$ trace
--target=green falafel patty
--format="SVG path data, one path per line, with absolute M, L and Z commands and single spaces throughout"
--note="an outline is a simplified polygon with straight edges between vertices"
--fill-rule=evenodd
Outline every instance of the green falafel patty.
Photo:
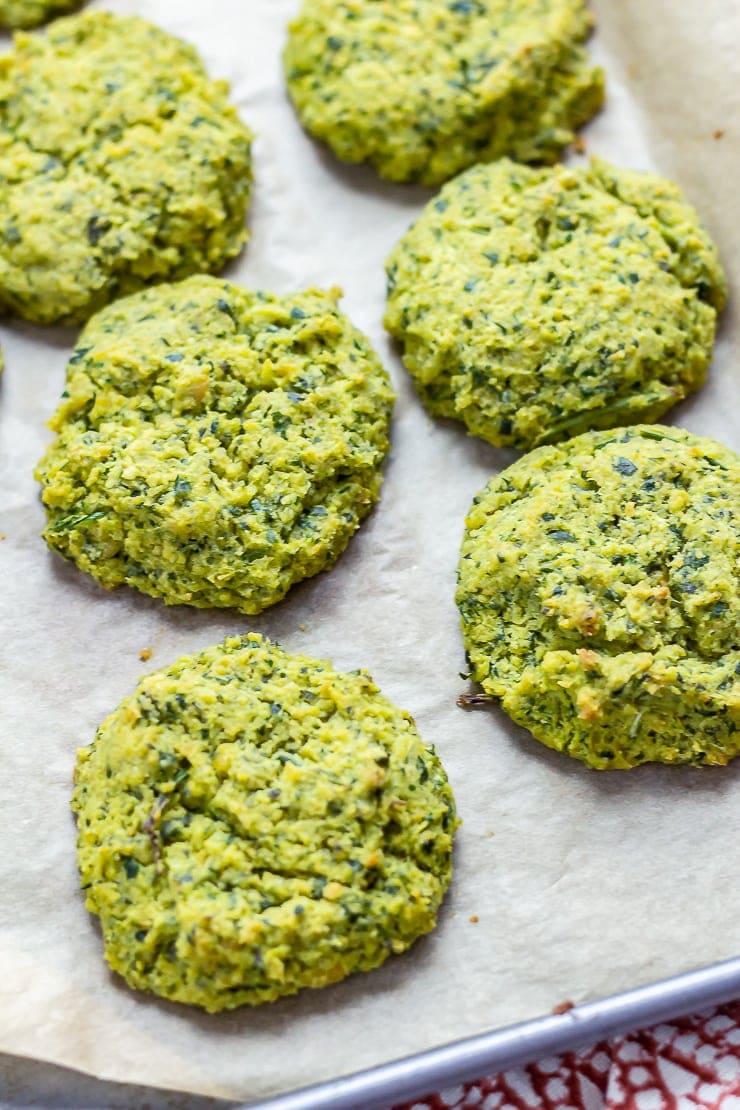
M 38 323 L 80 323 L 109 301 L 151 283 L 221 268 L 247 240 L 244 223 L 251 187 L 251 135 L 227 100 L 227 85 L 209 79 L 194 48 L 141 19 L 93 12 L 56 21 L 44 34 L 17 35 L 14 50 L 0 59 L 0 309 Z
M 289 92 L 305 129 L 326 144 L 345 162 L 371 162 L 382 176 L 392 180 L 439 184 L 476 162 L 487 162 L 506 154 L 526 162 L 551 162 L 603 101 L 603 74 L 590 63 L 582 45 L 593 24 L 583 0 L 328 0 L 306 0 L 297 19 L 291 24 L 284 59 Z
M 460 419 L 471 433 L 497 445 L 525 448 L 563 439 L 585 430 L 655 420 L 704 382 L 712 353 L 717 314 L 726 300 L 726 285 L 717 250 L 677 186 L 654 175 L 621 170 L 599 160 L 580 168 L 533 169 L 504 160 L 492 165 L 475 167 L 446 185 L 401 240 L 389 258 L 386 327 L 402 344 L 404 361 L 428 410 L 435 415 Z
M 131 986 L 212 1011 L 267 1002 L 305 987 L 322 987 L 357 971 L 370 971 L 432 929 L 450 879 L 455 810 L 446 775 L 433 749 L 423 743 L 411 717 L 382 696 L 366 672 L 338 673 L 327 662 L 285 652 L 260 636 L 251 635 L 207 649 L 146 677 L 101 726 L 91 747 L 79 751 L 73 803 L 78 820 L 78 863 L 88 908 L 100 917 L 107 961 Z
M 34 27 L 65 12 L 81 6 L 82 0 L 0 0 L 0 27 L 9 28 L 27 28 Z
M 110 588 L 126 583 L 171 605 L 230 606 L 254 614 L 282 599 L 291 585 L 332 565 L 379 496 L 393 399 L 389 378 L 367 340 L 338 309 L 339 290 L 311 290 L 286 297 L 248 291 L 207 275 L 146 290 L 104 308 L 84 329 L 68 365 L 66 391 L 50 426 L 58 433 L 36 470 L 49 520 L 44 534 L 48 545 Z
M 648 762 L 706 765 L 727 763 L 740 749 L 740 458 L 726 447 L 683 430 L 656 425 L 585 434 L 561 445 L 540 447 L 491 480 L 474 502 L 467 520 L 459 569 L 457 598 L 466 648 L 475 680 L 540 741 L 597 769 L 627 768 Z

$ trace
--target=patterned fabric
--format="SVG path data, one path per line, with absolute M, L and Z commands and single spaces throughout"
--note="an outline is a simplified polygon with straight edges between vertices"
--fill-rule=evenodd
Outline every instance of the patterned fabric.
M 710 1012 L 681 1019 L 596 1045 L 592 1048 L 489 1077 L 412 1102 L 395 1110 L 740 1110 L 740 1001 Z

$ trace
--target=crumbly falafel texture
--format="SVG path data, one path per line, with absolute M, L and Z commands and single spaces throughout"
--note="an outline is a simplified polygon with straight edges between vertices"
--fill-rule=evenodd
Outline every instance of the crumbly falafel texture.
M 366 672 L 338 673 L 327 662 L 288 653 L 259 636 L 251 635 L 208 649 L 146 677 L 101 726 L 92 745 L 79 751 L 73 802 L 78 822 L 78 862 L 88 908 L 100 917 L 107 961 L 131 986 L 212 1011 L 267 1002 L 305 987 L 320 987 L 376 967 L 432 929 L 451 876 L 451 850 L 456 820 L 452 794 L 437 755 L 423 743 L 411 718 L 381 694 Z
M 305 129 L 324 143 L 344 162 L 371 162 L 384 178 L 437 185 L 473 164 L 509 155 L 525 162 L 552 162 L 603 101 L 603 73 L 591 64 L 582 45 L 593 23 L 582 0 L 307 0 L 290 28 L 284 60 L 289 92 Z
M 367 340 L 337 308 L 339 291 L 308 290 L 287 298 L 249 291 L 207 275 L 146 290 L 104 308 L 84 329 L 68 365 L 66 389 L 51 425 L 57 435 L 37 469 L 48 521 L 44 535 L 50 547 L 110 588 L 126 584 L 171 604 L 230 607 L 254 614 L 280 600 L 292 584 L 327 568 L 336 560 L 379 496 L 393 399 L 389 378 Z
M 16 35 L 15 49 L 0 59 L 0 310 L 39 323 L 81 323 L 104 304 L 151 283 L 219 269 L 240 251 L 246 239 L 245 219 L 251 188 L 251 136 L 228 101 L 226 83 L 209 80 L 195 49 L 140 18 L 91 12 L 55 21 L 45 33 Z
M 725 446 L 674 427 L 644 425 L 608 433 L 590 432 L 564 444 L 538 448 L 493 479 L 476 499 L 467 519 L 459 569 L 457 599 L 473 676 L 515 721 L 544 743 L 597 769 L 626 768 L 647 763 L 725 765 L 740 749 L 740 458 Z
M 38 26 L 46 21 L 80 6 L 84 0 L 0 0 L 0 27 L 7 28 L 29 28 Z
M 387 263 L 388 297 L 385 325 L 402 346 L 404 361 L 428 410 L 434 415 L 462 420 L 470 433 L 497 445 L 524 449 L 573 436 L 586 430 L 655 420 L 704 383 L 713 349 L 717 317 L 726 300 L 726 283 L 717 250 L 692 207 L 674 184 L 654 175 L 623 170 L 596 159 L 580 168 L 535 169 L 506 160 L 473 168 L 447 184 L 396 246 Z

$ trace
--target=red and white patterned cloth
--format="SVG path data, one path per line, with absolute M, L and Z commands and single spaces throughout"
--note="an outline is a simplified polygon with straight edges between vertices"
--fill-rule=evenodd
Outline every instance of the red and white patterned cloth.
M 592 1048 L 496 1075 L 408 1103 L 395 1110 L 740 1110 L 740 1001 L 710 1012 L 665 1023 L 651 1029 L 600 1043 Z

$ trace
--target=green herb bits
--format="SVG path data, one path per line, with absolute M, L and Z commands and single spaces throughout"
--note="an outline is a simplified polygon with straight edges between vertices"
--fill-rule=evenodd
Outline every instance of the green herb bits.
M 721 766 L 740 753 L 740 459 L 724 446 L 678 428 L 644 425 L 611 432 L 589 432 L 561 445 L 540 447 L 491 480 L 475 500 L 467 519 L 459 567 L 457 599 L 472 675 L 512 718 L 545 744 L 599 769 L 628 768 L 647 762 Z
M 21 35 L 0 64 L 0 310 L 39 323 L 81 323 L 110 300 L 156 282 L 219 269 L 240 251 L 246 239 L 245 218 L 251 190 L 251 135 L 228 100 L 226 84 L 210 80 L 194 48 L 141 19 L 97 11 L 55 21 L 45 34 Z
M 144 678 L 101 726 L 91 747 L 79 751 L 73 803 L 78 822 L 78 863 L 88 908 L 100 917 L 107 961 L 133 987 L 213 1011 L 267 1002 L 307 987 L 322 987 L 357 971 L 370 971 L 432 929 L 450 880 L 455 808 L 445 773 L 433 750 L 423 743 L 410 716 L 384 698 L 365 671 L 340 674 L 327 662 L 288 653 L 257 635 L 248 635 L 205 650 Z
M 292 584 L 332 566 L 379 496 L 393 401 L 389 378 L 368 342 L 338 309 L 339 290 L 309 290 L 288 298 L 252 292 L 206 275 L 147 290 L 109 305 L 88 323 L 68 364 L 66 390 L 51 425 L 57 435 L 36 470 L 48 519 L 45 535 L 48 545 L 109 588 L 125 584 L 172 604 L 231 607 L 254 614 L 282 599 Z
M 461 420 L 470 433 L 497 445 L 524 448 L 561 440 L 587 430 L 655 420 L 704 383 L 712 352 L 717 316 L 726 298 L 725 280 L 715 247 L 677 186 L 653 175 L 621 170 L 597 160 L 580 168 L 535 169 L 506 160 L 473 168 L 447 184 L 400 241 L 388 261 L 387 329 L 402 344 L 404 361 L 428 410 L 436 415 Z
M 590 63 L 583 45 L 593 23 L 583 0 L 306 0 L 291 27 L 284 59 L 289 93 L 305 128 L 346 162 L 371 162 L 384 178 L 437 185 L 471 165 L 508 154 L 523 161 L 553 162 L 580 126 L 600 107 L 603 99 L 603 73 Z

